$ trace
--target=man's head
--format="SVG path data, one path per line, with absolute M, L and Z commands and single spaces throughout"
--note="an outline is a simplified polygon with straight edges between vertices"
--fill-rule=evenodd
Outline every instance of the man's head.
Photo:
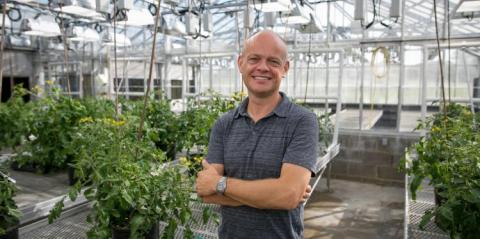
M 289 62 L 287 58 L 287 45 L 274 31 L 264 30 L 255 34 L 246 40 L 243 50 L 237 61 L 239 66 L 240 72 L 242 74 L 242 78 L 248 90 L 249 94 L 252 94 L 258 97 L 264 98 L 272 95 L 278 93 L 282 78 L 287 74 L 289 67 Z

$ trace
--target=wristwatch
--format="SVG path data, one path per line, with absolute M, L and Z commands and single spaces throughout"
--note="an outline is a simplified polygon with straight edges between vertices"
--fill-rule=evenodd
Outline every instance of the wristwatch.
M 225 193 L 227 185 L 227 177 L 223 176 L 218 182 L 216 186 L 216 190 L 217 194 L 219 194 L 223 195 Z

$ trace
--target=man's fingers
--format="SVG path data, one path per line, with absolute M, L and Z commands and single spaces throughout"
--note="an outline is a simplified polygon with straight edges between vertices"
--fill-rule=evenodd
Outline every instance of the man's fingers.
M 205 160 L 202 160 L 202 165 L 204 169 L 206 169 L 210 168 L 210 164 Z
M 307 185 L 306 192 L 309 193 L 313 190 L 312 189 L 310 185 Z

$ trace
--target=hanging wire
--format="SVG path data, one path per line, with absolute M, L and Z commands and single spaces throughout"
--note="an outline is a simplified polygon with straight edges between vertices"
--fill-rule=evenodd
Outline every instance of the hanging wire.
M 309 34 L 308 52 L 307 63 L 307 72 L 306 79 L 305 90 L 304 99 L 304 103 L 306 103 L 307 94 L 309 78 L 309 73 L 311 57 L 311 49 L 312 35 L 312 31 L 310 31 Z
M 63 71 L 66 82 L 67 87 L 67 91 L 70 96 L 72 96 L 71 93 L 70 80 L 68 68 L 68 64 L 69 60 L 68 55 L 68 44 L 66 35 L 65 26 L 66 25 L 64 22 L 62 6 L 64 4 L 59 4 L 60 10 L 58 20 L 59 18 L 60 24 L 60 28 L 63 40 L 64 52 L 64 64 Z
M 151 55 L 149 71 L 149 75 L 146 92 L 144 96 L 144 101 L 142 113 L 141 115 L 139 128 L 137 134 L 137 140 L 141 140 L 141 139 L 143 135 L 143 129 L 146 112 L 146 109 L 148 101 L 150 91 L 150 87 L 152 79 L 153 63 L 154 63 L 156 46 L 156 30 L 158 26 L 158 22 L 160 17 L 160 10 L 162 2 L 162 0 L 158 0 L 158 5 L 156 14 L 154 27 L 153 34 L 153 39 Z
M 116 1 L 114 0 L 113 3 L 113 32 L 114 60 L 114 79 L 115 99 L 115 117 L 118 121 L 119 107 L 119 101 L 118 97 L 119 93 L 119 88 L 117 70 L 117 48 L 116 29 L 116 24 L 117 24 L 116 20 L 117 10 L 118 12 Z
M 448 100 L 450 103 L 451 99 L 451 45 L 450 36 L 451 32 L 450 23 L 450 6 L 449 2 L 451 1 L 446 1 L 447 3 L 447 7 L 446 5 L 447 11 L 447 32 L 448 50 L 448 58 L 449 56 L 448 65 L 448 78 L 447 76 L 448 82 Z
M 375 105 L 375 98 L 376 94 L 377 82 L 378 81 L 386 77 L 388 77 L 390 68 L 390 55 L 388 50 L 386 47 L 380 46 L 382 47 L 377 47 L 372 53 L 371 65 L 371 69 L 374 77 L 373 82 L 370 89 L 371 93 L 370 98 L 370 110 L 372 114 L 374 114 L 373 110 Z M 376 69 L 379 67 L 375 64 L 376 57 L 378 53 L 378 52 L 382 52 L 384 60 L 385 67 L 384 72 L 380 72 Z M 373 121 L 369 122 L 373 124 Z M 387 87 L 387 91 L 388 93 L 388 89 Z
M 436 40 L 437 44 L 437 48 L 439 59 L 440 73 L 441 81 L 441 85 L 443 104 L 444 121 L 444 126 L 446 129 L 446 122 L 445 122 L 447 118 L 446 105 L 445 89 L 444 76 L 442 60 L 440 44 L 439 39 L 438 23 L 437 16 L 437 0 L 434 0 L 433 3 L 434 16 L 435 24 Z
M 122 77 L 118 85 L 117 90 L 117 95 L 124 82 L 127 80 L 125 76 L 126 76 L 126 72 L 128 64 L 127 60 L 127 48 L 126 44 L 127 34 L 127 20 L 125 20 L 124 23 L 124 37 L 123 41 L 124 53 L 123 66 Z M 126 93 L 126 90 L 123 91 Z M 117 97 L 118 99 L 118 96 Z
M 2 95 L 3 77 L 3 67 L 4 49 L 5 35 L 6 31 L 5 30 L 5 26 L 6 10 L 6 1 L 4 1 L 4 3 L 2 7 L 2 14 L 3 12 L 2 21 L 2 31 L 0 47 L 0 102 L 1 104 Z

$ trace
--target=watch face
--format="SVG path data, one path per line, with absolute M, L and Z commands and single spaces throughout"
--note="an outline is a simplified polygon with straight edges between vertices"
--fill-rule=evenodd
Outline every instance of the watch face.
M 219 181 L 216 186 L 216 190 L 218 194 L 219 193 L 223 194 L 225 192 L 226 186 L 226 177 L 222 177 Z

